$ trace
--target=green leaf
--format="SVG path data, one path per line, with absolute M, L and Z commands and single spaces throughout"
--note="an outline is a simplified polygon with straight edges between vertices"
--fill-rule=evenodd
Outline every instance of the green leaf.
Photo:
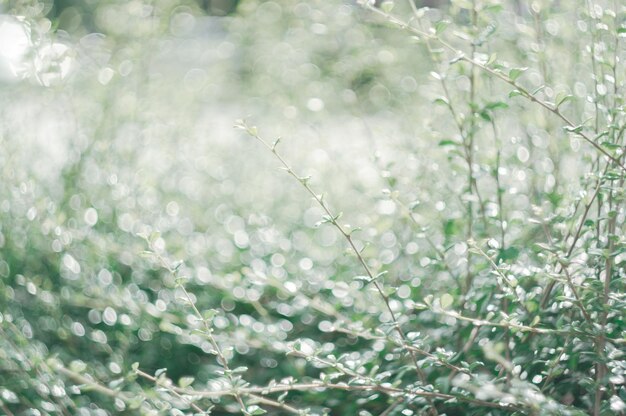
M 459 232 L 459 224 L 453 219 L 448 219 L 444 224 L 444 233 L 446 237 L 451 237 L 455 235 Z
M 539 92 L 545 89 L 545 85 L 541 85 L 531 92 L 531 95 L 535 95 Z
M 186 388 L 190 386 L 195 380 L 195 378 L 190 376 L 185 376 L 187 377 L 181 377 L 178 382 L 178 385 L 182 388 Z
M 498 260 L 502 260 L 505 261 L 510 260 L 514 260 L 518 257 L 520 252 L 518 248 L 514 246 L 512 246 L 500 251 L 498 256 Z
M 478 113 L 480 114 L 479 115 L 483 120 L 488 121 L 492 121 L 492 119 L 490 115 L 487 111 L 482 111 Z
M 450 294 L 446 293 L 442 295 L 440 299 L 440 304 L 443 309 L 447 309 L 453 304 L 454 300 L 454 299 Z
M 623 146 L 621 145 L 606 141 L 604 142 L 603 142 L 600 144 L 610 150 L 618 150 L 623 148 Z
M 544 243 L 535 243 L 534 245 L 538 248 L 544 251 L 553 252 L 554 252 L 554 248 Z
M 518 96 L 524 95 L 522 93 L 522 92 L 516 89 L 509 92 L 508 97 L 511 98 Z
M 427 295 L 424 299 L 424 304 L 428 306 L 430 308 L 432 305 L 433 295 Z
M 280 403 L 284 403 L 284 400 L 287 396 L 289 392 L 287 391 L 286 391 L 282 393 L 277 397 L 277 401 Z
M 219 312 L 218 310 L 214 309 L 209 309 L 204 311 L 203 311 L 202 315 L 204 320 L 208 321 L 212 321 Z
M 461 53 L 460 54 L 450 60 L 449 63 L 451 65 L 456 63 L 464 59 L 464 55 L 465 54 Z
M 253 416 L 260 415 L 267 413 L 265 410 L 256 405 L 252 405 L 248 407 L 248 414 Z
M 485 105 L 484 108 L 488 110 L 504 109 L 509 108 L 508 104 L 504 103 L 506 102 L 498 101 L 494 101 L 496 102 L 490 102 Z
M 525 306 L 529 313 L 531 313 L 537 310 L 538 306 L 539 305 L 535 302 L 528 300 L 530 301 L 526 301 Z
M 134 410 L 139 408 L 145 400 L 144 396 L 138 395 L 134 396 L 127 399 L 128 408 Z
M 83 361 L 79 360 L 75 360 L 71 362 L 69 366 L 70 370 L 74 372 L 79 373 L 83 372 L 87 367 L 87 366 Z
M 399 287 L 395 287 L 391 286 L 383 289 L 384 294 L 388 297 L 392 296 L 397 292 L 398 288 Z
M 574 96 L 569 94 L 558 94 L 556 98 L 556 106 L 557 108 L 561 106 L 563 104 L 574 99 Z
M 497 13 L 503 10 L 504 9 L 503 5 L 499 4 L 492 4 L 484 6 L 482 10 L 486 12 Z
M 615 171 L 610 171 L 603 175 L 603 178 L 611 181 L 618 180 L 622 179 L 621 178 L 621 172 Z
M 580 133 L 583 129 L 584 127 L 581 125 L 577 125 L 579 126 L 564 126 L 563 129 L 568 132 L 573 133 Z
M 484 365 L 484 363 L 480 361 L 476 361 L 471 363 L 470 362 L 469 369 L 470 371 L 474 371 L 475 369 L 479 367 L 483 367 Z
M 148 239 L 151 244 L 156 242 L 160 237 L 160 232 L 156 231 L 154 231 L 149 235 Z
M 437 35 L 439 35 L 443 33 L 447 28 L 449 26 L 449 22 L 444 20 L 440 21 L 435 24 L 435 31 Z
M 512 68 L 509 72 L 508 77 L 513 81 L 517 80 L 528 68 L 526 67 L 522 67 L 524 68 Z
M 394 2 L 390 0 L 385 0 L 387 1 L 383 1 L 381 5 L 381 9 L 386 13 L 390 13 L 393 9 L 395 4 L 394 3 Z
M 339 212 L 335 217 L 326 214 L 322 216 L 322 220 L 318 221 L 315 225 L 317 227 L 323 224 L 330 223 L 330 224 L 334 224 L 343 216 L 343 212 Z
M 438 144 L 438 146 L 442 147 L 445 146 L 457 146 L 460 144 L 455 141 L 450 139 L 443 139 L 445 140 L 441 140 Z

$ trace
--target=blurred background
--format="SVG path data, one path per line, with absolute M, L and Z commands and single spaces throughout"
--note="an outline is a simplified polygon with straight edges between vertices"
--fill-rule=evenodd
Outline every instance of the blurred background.
M 17 413 L 28 408 L 71 409 L 70 414 L 106 414 L 123 411 L 125 404 L 93 395 L 72 395 L 63 380 L 37 366 L 52 355 L 78 371 L 87 364 L 91 373 L 108 384 L 120 379 L 135 361 L 148 373 L 167 366 L 172 379 L 190 375 L 208 385 L 217 367 L 205 339 L 189 331 L 195 323 L 187 306 L 179 303 L 174 281 L 153 259 L 141 257 L 147 243 L 136 235 L 159 231 L 153 245 L 173 260 L 184 260 L 182 268 L 199 308 L 219 310 L 215 323 L 220 342 L 233 348 L 226 353 L 238 364 L 250 367 L 245 379 L 256 384 L 309 374 L 303 360 L 284 358 L 288 340 L 314 339 L 317 347 L 357 354 L 363 341 L 331 332 L 332 323 L 341 312 L 369 324 L 390 321 L 375 297 L 354 280 L 355 264 L 333 228 L 315 226 L 322 214 L 299 185 L 280 170 L 270 151 L 232 127 L 237 119 L 249 120 L 269 143 L 281 136 L 281 151 L 300 175 L 312 175 L 311 183 L 352 226 L 363 228 L 356 240 L 375 268 L 389 270 L 399 294 L 393 306 L 402 311 L 405 302 L 457 286 L 450 271 L 465 269 L 465 163 L 451 143 L 459 138 L 446 107 L 432 104 L 442 91 L 430 72 L 441 70 L 409 35 L 386 25 L 352 1 L 105 0 L 4 1 L 0 8 L 0 320 L 5 323 L 0 344 L 0 390 L 4 403 Z M 481 235 L 499 232 L 498 206 L 492 170 L 498 157 L 510 238 L 535 231 L 521 227 L 533 204 L 549 209 L 570 190 L 571 170 L 587 159 L 578 141 L 572 140 L 538 110 L 502 116 L 497 139 L 486 133 L 478 145 L 476 172 L 484 196 Z M 573 6 L 534 2 L 552 13 L 538 40 L 532 10 L 511 0 L 492 21 L 516 22 L 497 26 L 501 58 L 528 65 L 530 85 L 546 81 L 542 66 L 567 65 L 569 72 L 549 71 L 557 88 L 569 89 L 583 68 L 561 39 L 574 39 L 576 28 L 566 23 L 577 14 Z M 468 20 L 459 2 L 428 2 L 425 20 L 435 23 L 444 16 L 438 7 L 456 7 L 460 27 Z M 495 103 L 510 93 L 485 81 L 478 100 Z M 360 404 L 341 401 L 341 395 L 329 392 L 324 404 L 354 415 Z M 468 74 L 458 71 L 451 80 L 460 98 L 468 93 Z M 403 207 L 389 198 L 393 193 L 415 212 L 417 227 L 401 215 Z M 290 400 L 314 406 L 321 396 L 303 392 Z M 572 92 L 582 98 L 593 85 L 583 79 Z M 376 412 L 387 408 L 383 399 L 371 399 Z M 423 326 L 435 325 L 436 317 L 422 314 Z M 451 335 L 444 329 L 431 333 L 434 340 Z M 432 244 L 446 248 L 443 264 Z M 383 357 L 387 350 L 382 345 L 373 349 Z M 398 13 L 408 16 L 408 7 L 397 6 Z

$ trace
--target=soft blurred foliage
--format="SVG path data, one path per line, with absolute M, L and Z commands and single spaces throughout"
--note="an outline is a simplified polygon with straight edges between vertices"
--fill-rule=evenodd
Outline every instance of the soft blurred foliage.
M 201 409 L 212 414 L 247 413 L 338 415 L 583 415 L 618 415 L 626 412 L 624 174 L 626 8 L 618 1 L 477 1 L 377 2 L 363 6 L 351 1 L 101 0 L 23 1 L 0 1 L 0 412 L 12 415 L 192 414 Z M 275 169 L 281 163 L 257 141 L 232 126 L 239 118 L 251 119 L 268 143 L 280 136 L 279 153 L 341 217 L 359 254 L 378 277 L 384 296 L 377 292 L 344 236 L 322 219 L 326 213 L 294 179 Z M 491 71 L 474 68 L 452 49 L 458 49 Z M 284 394 L 270 386 L 307 385 Z

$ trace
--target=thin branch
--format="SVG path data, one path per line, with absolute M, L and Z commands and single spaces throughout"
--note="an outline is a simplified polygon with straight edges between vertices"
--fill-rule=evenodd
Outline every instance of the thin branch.
M 592 327 L 594 323 L 584 305 L 578 293 L 578 291 L 574 284 L 573 280 L 569 271 L 568 266 L 565 260 L 561 258 L 557 256 L 556 261 L 561 267 L 562 272 L 565 273 L 566 278 L 566 282 L 568 286 L 574 295 L 576 301 L 575 303 L 581 311 L 582 314 L 586 322 Z M 555 245 L 551 234 L 545 222 L 541 221 L 542 228 L 550 245 Z
M 14 416 L 14 415 L 3 402 L 0 402 L 0 408 L 6 415 L 7 416 Z
M 380 415 L 381 416 L 388 416 L 394 411 L 397 406 L 401 404 L 404 400 L 405 399 L 401 396 L 400 396 L 389 405 Z
M 234 385 L 235 381 L 232 371 L 229 366 L 228 361 L 218 343 L 213 335 L 213 330 L 206 319 L 197 308 L 186 288 L 181 284 L 179 284 L 180 289 L 182 290 L 187 300 L 198 319 L 203 323 L 204 329 L 204 333 L 209 341 L 217 357 L 217 361 L 224 370 L 224 372 L 230 382 Z M 173 267 L 168 260 L 155 249 L 149 239 L 147 238 L 150 248 L 163 267 L 175 278 L 178 278 L 178 274 L 177 269 Z M 233 396 L 239 405 L 242 412 L 247 416 L 249 413 L 241 395 L 236 391 L 234 391 Z
M 256 402 L 281 409 L 297 415 L 302 415 L 303 413 L 301 410 L 294 407 L 286 404 L 279 401 L 274 400 L 255 394 L 249 394 L 248 396 Z
M 112 398 L 118 398 L 128 405 L 130 398 L 125 393 L 113 390 L 105 386 L 101 383 L 81 374 L 68 369 L 59 364 L 52 366 L 52 370 L 64 375 L 69 378 L 91 390 Z
M 278 384 L 269 386 L 255 387 L 249 387 L 238 389 L 243 394 L 268 394 L 280 392 L 291 391 L 325 390 L 327 389 L 349 391 L 374 391 L 394 396 L 400 395 L 417 396 L 426 398 L 446 400 L 455 399 L 459 401 L 475 404 L 480 406 L 512 411 L 523 409 L 518 405 L 509 405 L 461 396 L 457 395 L 426 391 L 418 389 L 403 389 L 387 385 L 365 385 L 341 383 L 325 383 L 316 381 L 308 383 Z M 188 393 L 204 397 L 220 397 L 232 394 L 228 391 L 212 391 L 195 391 Z
M 538 334 L 549 334 L 560 335 L 569 334 L 570 332 L 562 330 L 558 330 L 545 328 L 539 328 L 506 321 L 502 322 L 494 322 L 482 319 L 473 318 L 462 315 L 455 311 L 439 310 L 433 310 L 433 312 L 438 313 L 471 323 L 477 327 L 485 326 L 490 327 L 494 327 L 506 329 L 514 329 L 523 332 L 528 332 Z
M 357 247 L 352 237 L 351 232 L 346 230 L 338 221 L 339 215 L 335 214 L 324 200 L 322 195 L 315 192 L 309 184 L 309 178 L 297 175 L 288 163 L 280 154 L 277 150 L 278 139 L 273 145 L 268 144 L 258 133 L 256 127 L 248 126 L 243 120 L 234 126 L 240 128 L 256 139 L 264 146 L 271 151 L 280 162 L 286 172 L 300 183 L 304 188 L 313 198 L 326 214 L 326 221 L 333 225 L 344 238 L 362 266 L 370 282 L 375 288 L 382 299 L 392 321 L 394 329 L 400 338 L 403 345 L 408 346 L 409 342 L 397 319 L 396 314 L 393 310 L 390 303 L 390 299 L 377 279 L 378 278 L 370 268 Z M 427 378 L 418 363 L 416 352 L 407 348 L 419 377 L 423 384 L 427 385 Z
M 596 187 L 592 196 L 588 203 L 585 206 L 573 239 L 565 256 L 565 259 L 569 259 L 572 254 L 581 235 L 584 224 L 597 197 L 601 188 L 603 182 L 601 178 L 598 178 Z M 542 298 L 540 302 L 540 310 L 545 308 L 550 298 L 550 296 L 556 282 L 557 280 L 550 282 L 543 292 Z M 608 162 L 603 173 L 606 173 L 610 164 Z M 562 273 L 562 267 L 558 272 L 558 273 Z
M 151 381 L 157 386 L 165 389 L 178 398 L 184 402 L 192 408 L 197 412 L 203 414 L 207 413 L 193 402 L 186 398 L 171 385 L 172 384 L 164 383 L 161 379 L 152 376 L 138 369 L 136 370 L 136 374 Z

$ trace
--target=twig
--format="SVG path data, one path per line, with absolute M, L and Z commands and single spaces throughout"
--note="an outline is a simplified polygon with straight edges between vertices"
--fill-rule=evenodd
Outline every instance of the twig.
M 52 366 L 52 370 L 64 375 L 69 378 L 85 386 L 91 390 L 110 397 L 119 399 L 128 404 L 130 399 L 125 393 L 113 390 L 105 386 L 99 382 L 83 375 L 68 369 L 59 364 Z
M 200 313 L 187 290 L 181 283 L 179 285 L 192 309 L 197 317 L 203 324 L 205 330 L 204 332 L 214 351 L 218 362 L 223 369 L 225 374 L 234 387 L 235 379 L 232 371 L 229 366 L 227 358 L 224 355 L 221 348 L 216 341 L 213 335 L 213 330 L 210 326 L 206 318 Z M 158 251 L 154 249 L 153 245 L 148 238 L 146 238 L 152 251 L 163 267 L 167 270 L 176 278 L 178 278 L 178 274 L 177 269 L 171 266 L 170 262 L 161 255 Z M 232 395 L 238 403 L 242 412 L 246 415 L 250 414 L 240 394 L 235 390 Z
M 404 401 L 404 397 L 400 396 L 389 405 L 380 415 L 381 416 L 388 416 L 394 411 L 396 407 Z
M 308 383 L 278 384 L 269 386 L 255 387 L 246 387 L 238 390 L 243 394 L 268 394 L 289 391 L 303 391 L 319 389 L 323 390 L 328 389 L 351 391 L 374 391 L 395 396 L 400 395 L 417 396 L 427 398 L 446 400 L 455 399 L 459 401 L 470 403 L 486 407 L 512 411 L 523 409 L 518 405 L 510 405 L 493 402 L 456 395 L 450 394 L 427 391 L 416 389 L 403 389 L 387 385 L 374 384 L 372 385 L 365 385 L 341 383 L 325 383 L 316 381 Z M 222 397 L 232 393 L 229 391 L 212 391 L 193 391 L 193 394 L 205 397 Z
M 201 414 L 206 414 L 206 412 L 194 403 L 185 397 L 170 385 L 162 382 L 159 378 L 152 376 L 138 369 L 136 370 L 136 374 L 153 382 L 156 386 L 161 387 L 165 389 L 184 402 L 194 409 L 197 412 Z
M 2 409 L 6 415 L 7 416 L 14 416 L 14 415 L 3 402 L 0 402 L 0 409 Z
M 299 415 L 302 415 L 303 413 L 301 410 L 294 407 L 278 401 L 274 400 L 255 394 L 250 393 L 248 396 L 255 401 L 266 405 L 282 409 L 291 413 Z
M 374 274 L 363 257 L 360 250 L 356 246 L 352 237 L 351 232 L 347 231 L 338 221 L 340 215 L 334 214 L 321 195 L 315 192 L 308 183 L 310 178 L 298 176 L 284 158 L 278 153 L 277 149 L 278 139 L 273 145 L 269 145 L 258 133 L 256 127 L 249 126 L 242 120 L 235 125 L 235 127 L 243 130 L 256 139 L 264 146 L 271 151 L 280 162 L 284 170 L 301 184 L 304 188 L 313 198 L 326 214 L 325 220 L 334 226 L 345 239 L 369 278 L 369 282 L 373 285 L 383 301 L 392 321 L 394 329 L 400 338 L 404 346 L 409 345 L 408 340 L 398 321 L 397 317 L 390 304 L 390 298 L 384 291 L 382 286 L 377 280 L 378 276 Z M 427 379 L 425 374 L 419 365 L 415 351 L 407 349 L 411 357 L 420 380 L 425 386 L 427 383 Z

